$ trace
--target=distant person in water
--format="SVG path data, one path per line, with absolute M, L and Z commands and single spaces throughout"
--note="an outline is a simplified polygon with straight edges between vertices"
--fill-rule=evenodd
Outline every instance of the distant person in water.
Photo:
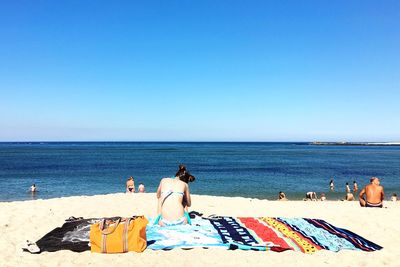
M 288 199 L 286 197 L 285 193 L 281 191 L 282 192 L 279 192 L 278 196 L 278 200 L 281 201 L 287 201 Z
M 36 186 L 37 185 L 33 184 L 32 185 L 30 188 L 30 192 L 35 193 L 37 190 Z
M 159 186 L 157 190 L 158 206 L 157 210 L 158 214 L 156 221 L 160 226 L 166 226 L 181 225 L 190 223 L 190 218 L 187 212 L 185 212 L 186 208 L 191 206 L 191 200 L 188 183 L 190 181 L 194 181 L 195 178 L 186 171 L 186 168 L 181 168 L 181 165 L 174 178 L 163 178 L 160 182 Z
M 350 187 L 348 182 L 347 184 L 346 182 L 346 191 L 347 195 L 349 193 L 351 193 Z
M 133 193 L 135 192 L 135 188 L 134 179 L 132 176 L 128 178 L 126 182 L 126 193 Z
M 380 184 L 380 179 L 376 177 L 372 177 L 370 180 L 370 184 L 369 184 L 364 188 L 361 191 L 359 195 L 359 201 L 361 206 L 364 207 L 377 207 L 382 208 L 383 206 L 384 194 L 384 189 Z
M 144 193 L 145 191 L 145 187 L 143 183 L 140 183 L 138 187 L 138 192 L 140 193 Z
M 393 201 L 394 202 L 398 200 L 397 194 L 395 193 L 393 193 L 391 197 L 391 201 Z
M 358 185 L 357 185 L 356 181 L 353 181 L 353 192 L 354 194 L 357 193 L 358 189 Z
M 325 193 L 321 193 L 320 198 L 321 201 L 326 201 L 326 197 Z
M 334 191 L 334 182 L 332 178 L 329 184 L 331 192 L 332 191 Z
M 317 201 L 317 196 L 316 192 L 308 192 L 307 191 L 306 196 L 304 200 L 306 200 Z

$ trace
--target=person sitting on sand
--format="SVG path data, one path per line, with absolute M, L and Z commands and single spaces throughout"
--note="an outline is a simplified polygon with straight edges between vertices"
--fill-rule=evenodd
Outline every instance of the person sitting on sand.
M 281 191 L 280 193 L 279 191 L 278 200 L 281 201 L 287 201 L 288 199 L 286 197 L 285 193 Z
M 348 201 L 354 201 L 355 200 L 354 196 L 351 192 L 347 192 L 349 193 L 346 193 L 345 200 Z
M 138 192 L 140 193 L 144 193 L 145 191 L 145 187 L 143 183 L 140 183 L 138 187 Z
M 396 193 L 393 193 L 391 197 L 391 201 L 393 201 L 393 202 L 397 201 L 398 198 Z
M 135 188 L 134 179 L 132 176 L 128 178 L 126 182 L 126 193 L 133 193 L 135 192 Z
M 191 207 L 191 200 L 188 183 L 184 182 L 190 179 L 194 180 L 194 177 L 189 179 L 187 171 L 185 170 L 181 171 L 178 171 L 177 175 L 173 178 L 163 178 L 160 182 L 159 186 L 157 190 L 158 206 L 158 216 L 155 222 L 162 226 L 166 226 L 181 225 L 189 223 L 189 217 L 187 213 L 185 213 L 185 207 Z
M 320 198 L 321 201 L 326 201 L 326 197 L 325 193 L 321 193 Z
M 363 189 L 361 191 L 359 195 L 359 201 L 361 206 L 364 207 L 377 207 L 382 208 L 383 206 L 384 194 L 384 189 L 380 184 L 380 179 L 376 177 L 372 177 L 369 184 Z
M 307 192 L 306 195 L 305 199 L 302 200 L 305 200 L 317 201 L 317 196 L 316 192 Z
M 35 193 L 37 190 L 36 186 L 37 185 L 33 184 L 32 185 L 30 188 L 30 192 Z

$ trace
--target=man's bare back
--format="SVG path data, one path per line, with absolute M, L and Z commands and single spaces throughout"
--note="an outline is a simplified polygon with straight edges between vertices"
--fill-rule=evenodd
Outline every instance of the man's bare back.
M 382 207 L 382 202 L 384 198 L 384 190 L 382 186 L 380 184 L 379 178 L 375 177 L 371 178 L 371 183 L 368 185 L 360 192 L 359 197 L 360 205 L 364 207 Z M 365 199 L 364 197 L 365 194 Z

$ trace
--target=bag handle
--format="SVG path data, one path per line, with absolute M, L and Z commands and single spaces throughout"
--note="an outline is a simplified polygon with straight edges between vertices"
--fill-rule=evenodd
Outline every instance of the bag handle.
M 124 254 L 126 252 L 128 252 L 128 245 L 129 247 L 128 240 L 128 235 L 130 223 L 132 221 L 136 219 L 131 217 L 130 218 L 126 218 L 125 221 L 123 232 L 123 250 Z
M 106 219 L 104 219 L 102 220 L 100 225 L 101 233 L 104 235 L 112 234 L 116 229 L 118 225 L 119 225 L 121 221 L 121 217 L 119 217 L 115 223 L 114 221 L 114 226 L 111 228 L 103 229 L 108 226 L 107 225 Z

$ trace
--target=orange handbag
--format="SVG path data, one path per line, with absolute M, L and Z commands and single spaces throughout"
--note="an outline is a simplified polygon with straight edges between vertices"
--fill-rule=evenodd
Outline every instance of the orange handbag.
M 141 252 L 145 250 L 147 245 L 146 234 L 146 227 L 148 220 L 143 216 L 137 216 L 123 219 L 119 218 L 115 220 L 103 219 L 99 222 L 90 226 L 90 236 L 91 252 L 106 253 L 122 253 L 130 251 Z

